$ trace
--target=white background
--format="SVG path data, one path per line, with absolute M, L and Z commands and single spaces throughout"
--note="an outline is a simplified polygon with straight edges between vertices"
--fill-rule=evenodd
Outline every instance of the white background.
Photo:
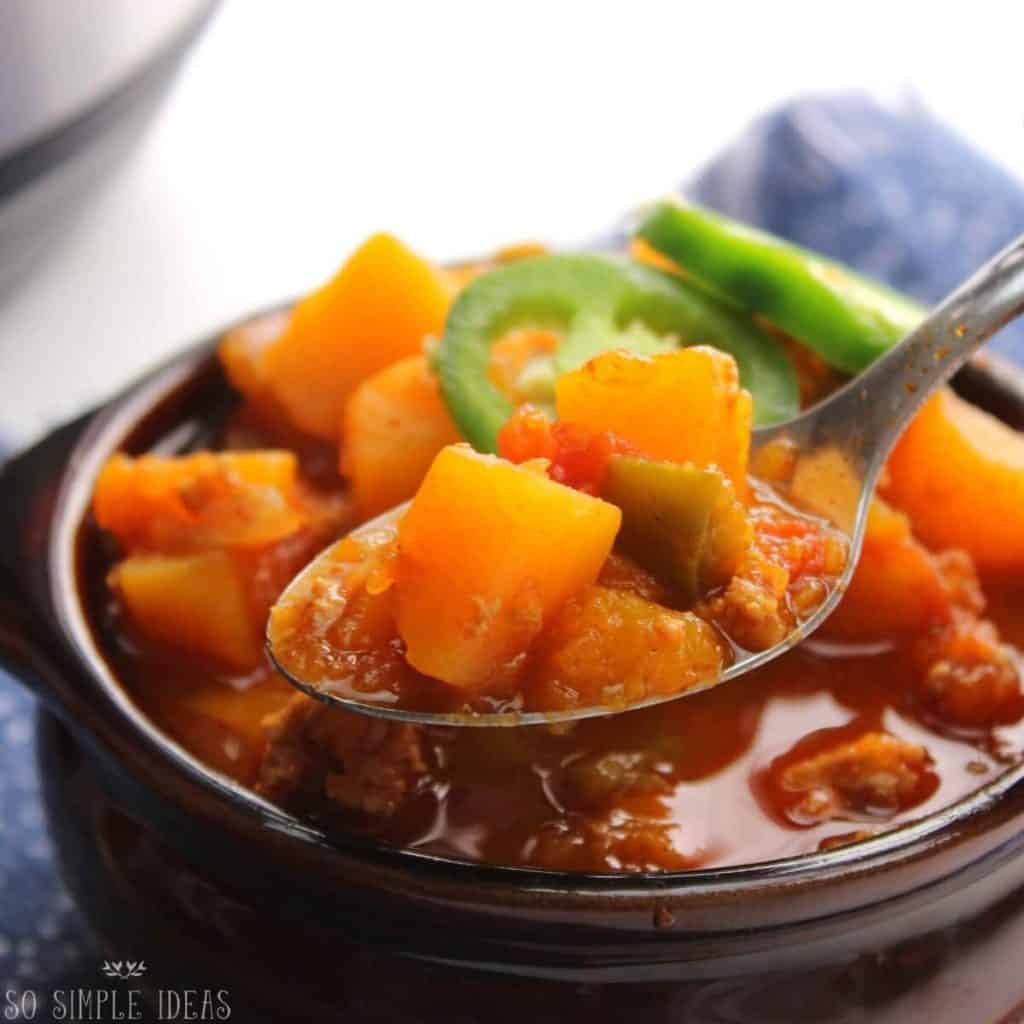
M 309 287 L 331 272 L 356 242 L 374 229 L 391 229 L 437 260 L 476 253 L 503 242 L 534 237 L 566 242 L 601 231 L 634 203 L 686 179 L 759 112 L 802 90 L 860 86 L 891 97 L 910 85 L 937 111 L 1011 167 L 1024 168 L 1024 101 L 1019 4 L 863 3 L 858 4 L 569 2 L 390 3 L 379 0 L 230 0 L 210 27 L 142 145 L 110 180 L 49 260 L 0 307 L 0 434 L 21 443 L 126 380 L 160 355 L 243 312 Z

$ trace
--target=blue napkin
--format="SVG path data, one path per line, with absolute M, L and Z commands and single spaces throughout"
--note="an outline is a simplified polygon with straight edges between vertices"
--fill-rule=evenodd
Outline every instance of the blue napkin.
M 927 302 L 936 300 L 1024 229 L 1024 187 L 919 107 L 909 104 L 894 110 L 860 95 L 800 99 L 759 120 L 703 171 L 686 191 L 693 199 L 846 262 Z M 71 987 L 79 971 L 94 979 L 97 954 L 58 879 L 40 811 L 33 752 L 31 701 L 10 681 L 0 676 L 0 989 Z M 1008 328 L 993 346 L 1024 362 L 1024 326 Z

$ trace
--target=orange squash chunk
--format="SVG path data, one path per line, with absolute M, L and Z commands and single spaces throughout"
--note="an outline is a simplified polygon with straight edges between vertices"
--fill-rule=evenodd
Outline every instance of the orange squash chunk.
M 674 611 L 628 591 L 593 585 L 568 601 L 545 634 L 531 690 L 540 709 L 559 710 L 582 706 L 623 704 L 679 692 L 716 680 L 729 660 L 728 646 L 714 626 L 690 612 Z
M 214 658 L 233 668 L 249 671 L 262 662 L 261 632 L 250 616 L 244 583 L 231 557 L 224 552 L 212 551 L 196 555 L 178 556 L 147 555 L 131 557 L 119 563 L 111 573 L 110 584 L 119 594 L 132 620 L 146 636 L 162 644 Z
M 855 641 L 907 636 L 948 618 L 950 613 L 950 594 L 935 559 L 913 536 L 907 516 L 877 498 L 872 502 L 860 559 L 847 592 L 834 613 L 822 628 L 829 636 Z
M 263 366 L 270 388 L 297 426 L 312 434 L 331 439 L 338 436 L 345 404 L 363 380 L 399 359 L 420 352 L 425 336 L 441 334 L 452 292 L 437 270 L 389 234 L 376 234 L 365 242 L 330 281 L 295 305 L 288 327 L 263 355 Z
M 456 686 L 476 689 L 509 678 L 546 621 L 569 597 L 595 581 L 612 547 L 622 517 L 617 507 L 549 480 L 537 464 L 516 465 L 460 445 L 445 448 L 436 458 L 399 529 L 399 551 L 396 577 L 398 630 L 407 647 L 406 658 L 418 671 Z
M 268 387 L 263 363 L 266 350 L 285 331 L 291 314 L 283 312 L 274 312 L 249 320 L 227 331 L 218 347 L 218 355 L 225 373 L 233 387 L 248 398 L 258 401 L 265 397 Z
M 150 697 L 151 707 L 158 722 L 208 765 L 246 784 L 254 784 L 267 740 L 263 722 L 268 715 L 281 711 L 296 692 L 279 674 L 269 674 L 242 690 L 217 681 L 194 681 L 189 686 L 171 687 Z
M 947 390 L 932 396 L 909 427 L 889 458 L 889 480 L 884 490 L 885 498 L 910 515 L 916 535 L 930 548 L 959 547 L 969 552 L 980 570 L 1010 572 L 1024 570 L 1024 436 Z
M 349 480 L 359 518 L 368 518 L 412 497 L 434 458 L 442 448 L 459 440 L 460 436 L 441 398 L 437 381 L 427 366 L 425 356 L 415 355 L 402 360 L 373 375 L 360 385 L 345 408 L 340 470 Z
M 299 529 L 305 518 L 294 502 L 298 462 L 292 452 L 268 450 L 248 452 L 204 452 L 178 457 L 146 456 L 135 458 L 119 454 L 112 457 L 100 473 L 94 493 L 93 508 L 98 525 L 114 534 L 124 550 L 176 553 L 228 546 L 254 546 L 273 542 Z
M 563 375 L 556 384 L 556 407 L 560 419 L 597 431 L 609 431 L 632 444 L 639 452 L 650 457 L 705 466 L 715 465 L 728 475 L 740 493 L 746 493 L 746 471 L 749 453 L 752 407 L 750 394 L 741 388 L 734 358 L 708 346 L 695 346 L 649 358 L 620 350 L 601 354 L 574 372 Z

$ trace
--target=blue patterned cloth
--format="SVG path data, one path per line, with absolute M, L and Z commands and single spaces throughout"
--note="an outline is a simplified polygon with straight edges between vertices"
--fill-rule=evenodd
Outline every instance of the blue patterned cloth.
M 929 302 L 937 299 L 1024 229 L 1024 187 L 929 115 L 909 104 L 894 111 L 860 95 L 801 99 L 758 121 L 702 173 L 687 191 L 694 199 L 839 259 Z M 0 675 L 0 992 L 21 987 L 70 986 L 81 964 L 93 977 L 97 954 L 58 879 L 41 814 L 34 760 L 31 701 L 11 682 Z M 995 347 L 1024 361 L 1024 326 L 1018 324 L 993 343 Z
M 65 986 L 85 962 L 90 960 L 87 984 L 93 984 L 96 964 L 80 920 L 55 871 L 53 854 L 42 815 L 34 754 L 33 702 L 9 679 L 0 672 L 0 1007 L 6 1005 L 4 993 L 29 988 L 38 990 Z

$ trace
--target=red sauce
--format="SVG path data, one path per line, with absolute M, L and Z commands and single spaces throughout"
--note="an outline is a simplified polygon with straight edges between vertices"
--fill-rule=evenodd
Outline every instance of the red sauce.
M 143 638 L 103 580 L 117 556 L 95 529 L 84 538 L 90 566 L 86 580 L 100 636 L 125 686 L 154 721 L 201 760 L 330 830 L 354 831 L 424 851 L 482 862 L 594 871 L 681 869 L 756 862 L 806 853 L 880 832 L 949 806 L 1024 757 L 1019 680 L 985 630 L 972 569 L 962 559 L 945 559 L 943 573 L 928 575 L 939 610 L 922 603 L 922 625 L 899 643 L 840 644 L 818 638 L 735 682 L 654 708 L 562 727 L 435 729 L 393 726 L 327 707 L 297 694 L 266 665 L 243 673 Z M 821 600 L 812 584 L 828 566 L 827 547 L 807 524 L 774 514 L 769 504 L 755 502 L 755 531 L 766 559 L 780 562 L 800 588 L 789 588 L 787 602 Z M 260 624 L 280 588 L 326 539 L 314 529 L 250 554 L 249 612 Z M 598 481 L 615 445 L 566 433 L 548 454 L 577 487 Z M 340 532 L 337 486 L 313 448 L 302 459 L 304 487 L 316 482 L 332 494 L 299 495 L 319 529 Z M 1024 584 L 985 581 L 990 614 L 1010 643 L 1024 643 Z M 659 582 L 611 559 L 601 585 L 660 600 Z M 857 627 L 892 625 L 877 609 L 876 595 L 902 600 L 922 590 L 871 590 Z M 951 689 L 940 672 L 931 691 L 922 685 L 924 657 L 957 660 Z M 874 557 L 888 570 L 895 554 L 917 554 L 887 536 Z M 941 562 L 925 554 L 912 568 L 931 571 Z M 536 440 L 532 425 L 523 422 L 525 453 Z M 249 436 L 236 422 L 227 437 Z
M 961 735 L 925 724 L 913 696 L 914 671 L 907 653 L 883 644 L 858 647 L 812 642 L 737 682 L 666 705 L 613 718 L 582 721 L 561 735 L 547 728 L 434 730 L 426 734 L 428 772 L 404 807 L 389 819 L 348 812 L 313 796 L 293 802 L 295 809 L 329 827 L 359 830 L 400 845 L 476 861 L 601 870 L 698 867 L 747 863 L 811 852 L 831 843 L 892 828 L 954 803 L 1020 760 L 1024 749 L 1024 727 L 1021 723 Z M 259 721 L 291 698 L 291 689 L 267 670 L 248 678 L 231 678 L 207 664 L 128 645 L 129 627 L 114 621 L 124 680 L 153 720 L 202 760 L 246 783 L 254 784 L 265 745 Z M 797 749 L 803 753 L 880 729 L 928 749 L 932 785 L 913 806 L 888 815 L 846 811 L 842 817 L 807 825 L 794 822 L 767 778 L 773 766 Z M 608 756 L 646 761 L 664 784 L 658 791 L 622 794 L 605 801 L 582 785 L 575 764 Z M 1006 585 L 993 591 L 996 617 L 1011 639 L 1024 640 L 1024 593 Z M 603 844 L 577 835 L 587 819 L 619 830 L 618 842 Z M 664 839 L 653 851 L 620 835 L 631 826 Z M 622 861 L 621 850 L 649 858 L 646 863 Z
M 972 738 L 944 737 L 920 724 L 908 695 L 909 668 L 899 653 L 804 648 L 737 682 L 661 707 L 615 719 L 580 722 L 569 737 L 545 737 L 520 743 L 517 735 L 495 745 L 491 736 L 461 736 L 446 750 L 448 765 L 423 799 L 425 822 L 404 841 L 427 850 L 500 863 L 522 863 L 527 845 L 545 823 L 579 809 L 578 797 L 560 790 L 567 759 L 598 753 L 656 751 L 663 754 L 667 792 L 618 801 L 620 810 L 662 823 L 671 831 L 671 845 L 691 867 L 746 863 L 815 851 L 826 839 L 861 829 L 889 828 L 949 805 L 1018 760 L 1024 747 L 1024 728 L 1017 724 Z M 803 827 L 792 822 L 763 779 L 774 762 L 808 740 L 836 740 L 835 729 L 853 737 L 879 728 L 924 746 L 933 761 L 934 787 L 916 806 L 881 819 L 866 813 Z M 501 755 L 511 747 L 511 759 Z

